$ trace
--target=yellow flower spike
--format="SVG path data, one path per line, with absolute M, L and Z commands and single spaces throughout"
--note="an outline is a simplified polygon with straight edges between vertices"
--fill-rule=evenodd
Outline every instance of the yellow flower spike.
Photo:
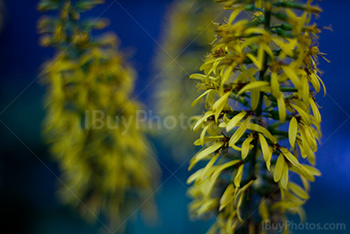
M 311 0 L 304 4 L 285 1 L 260 0 L 255 2 L 245 1 L 220 0 L 231 13 L 231 18 L 216 28 L 217 36 L 212 45 L 213 49 L 207 55 L 202 67 L 203 75 L 193 75 L 198 83 L 197 87 L 204 92 L 211 90 L 206 96 L 205 101 L 206 112 L 211 111 L 211 117 L 205 114 L 198 118 L 201 122 L 195 126 L 204 130 L 196 144 L 204 143 L 203 148 L 210 147 L 220 141 L 223 147 L 215 153 L 221 155 L 215 162 L 214 171 L 232 160 L 238 160 L 234 166 L 228 167 L 213 177 L 213 171 L 206 172 L 210 178 L 202 177 L 201 183 L 194 183 L 194 188 L 199 187 L 202 192 L 197 194 L 196 201 L 201 197 L 205 200 L 217 199 L 225 201 L 209 212 L 217 213 L 217 220 L 210 230 L 213 234 L 220 233 L 248 233 L 259 229 L 259 223 L 244 216 L 259 208 L 256 204 L 260 204 L 262 199 L 266 198 L 266 203 L 271 209 L 267 212 L 260 212 L 261 218 L 266 220 L 268 216 L 278 217 L 276 222 L 287 222 L 287 213 L 304 215 L 302 206 L 308 198 L 300 189 L 290 182 L 289 170 L 299 175 L 305 190 L 309 190 L 309 181 L 313 181 L 318 172 L 301 164 L 299 158 L 307 159 L 313 166 L 316 160 L 315 155 L 321 135 L 320 130 L 321 117 L 314 97 L 324 84 L 318 75 L 318 57 L 325 56 L 316 48 L 319 30 L 314 30 L 318 26 L 310 25 L 312 15 L 318 9 L 311 5 Z M 258 192 L 261 187 L 278 188 L 278 199 L 270 199 L 270 194 L 277 191 L 266 191 L 266 195 Z M 250 10 L 251 19 L 240 13 L 244 9 Z M 268 180 L 260 175 L 272 175 L 274 181 Z M 212 154 L 202 159 L 211 161 Z M 258 9 L 253 6 L 258 4 L 262 9 Z M 289 144 L 283 140 L 288 136 Z M 204 99 L 205 94 L 195 101 Z M 228 201 L 233 194 L 232 204 Z M 300 17 L 295 11 L 301 11 Z M 204 189 L 206 185 L 211 189 Z M 232 186 L 236 187 L 233 192 Z
M 209 97 L 213 94 L 205 88 L 213 82 L 213 75 L 207 75 L 208 70 L 212 69 L 212 65 L 201 67 L 206 70 L 206 75 L 199 74 L 202 61 L 201 52 L 203 50 L 203 55 L 209 53 L 211 49 L 210 43 L 215 39 L 214 33 L 215 27 L 213 20 L 221 22 L 225 14 L 223 13 L 220 5 L 211 0 L 178 0 L 171 4 L 166 15 L 166 23 L 164 25 L 160 43 L 163 49 L 158 50 L 154 61 L 155 73 L 160 74 L 156 86 L 154 99 L 155 103 L 155 110 L 159 116 L 163 119 L 170 116 L 178 117 L 200 115 L 204 110 L 204 104 Z M 187 128 L 179 127 L 181 128 L 175 128 L 170 131 L 164 130 L 158 132 L 165 144 L 170 147 L 172 156 L 180 163 L 185 159 L 188 152 L 192 152 L 195 148 L 192 143 L 196 138 L 196 134 L 188 131 Z M 196 82 L 202 79 L 207 79 L 207 85 L 201 89 L 201 93 L 207 93 L 203 97 L 193 102 L 197 97 Z M 191 76 L 192 79 L 188 79 L 188 74 L 197 73 Z M 191 103 L 196 106 L 191 108 Z
M 45 39 L 45 46 L 53 47 L 56 51 L 56 56 L 46 64 L 44 72 L 43 81 L 48 87 L 46 98 L 46 115 L 44 125 L 44 135 L 50 145 L 50 150 L 52 155 L 58 163 L 63 174 L 62 179 L 66 186 L 60 187 L 59 194 L 64 202 L 81 210 L 82 215 L 91 221 L 103 214 L 111 228 L 121 224 L 123 217 L 129 216 L 136 203 L 146 200 L 152 193 L 159 176 L 159 168 L 152 155 L 152 149 L 145 136 L 146 132 L 133 120 L 141 106 L 138 102 L 131 100 L 131 95 L 135 78 L 135 71 L 128 65 L 118 47 L 119 43 L 117 37 L 111 34 L 95 38 L 90 31 L 81 33 L 85 30 L 80 20 L 80 13 L 89 10 L 81 7 L 89 5 L 89 9 L 103 2 L 97 1 L 82 0 L 77 4 L 71 4 L 68 0 L 63 4 L 59 1 L 50 1 L 50 7 L 58 11 L 57 16 L 45 17 L 39 22 L 39 31 Z M 151 198 L 143 211 L 149 216 L 155 216 Z M 103 23 L 89 20 L 87 23 L 92 25 L 92 29 L 101 29 Z M 40 0 L 39 9 L 47 12 L 47 0 Z M 94 117 L 94 110 L 103 114 L 106 118 Z M 118 121 L 113 120 L 122 118 L 129 123 L 127 127 Z M 69 50 L 63 50 L 67 45 L 71 45 Z M 78 201 L 84 201 L 84 206 Z M 120 233 L 124 233 L 121 227 Z

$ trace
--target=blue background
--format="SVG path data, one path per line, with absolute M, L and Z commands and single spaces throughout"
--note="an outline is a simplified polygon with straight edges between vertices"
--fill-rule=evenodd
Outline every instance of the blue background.
M 0 209 L 3 224 L 1 229 L 8 227 L 11 233 L 97 233 L 101 226 L 98 222 L 94 224 L 83 221 L 75 211 L 60 204 L 57 200 L 55 192 L 57 185 L 57 179 L 53 174 L 60 175 L 57 166 L 50 158 L 41 136 L 41 124 L 44 114 L 42 103 L 45 88 L 39 84 L 37 78 L 42 64 L 53 56 L 53 50 L 39 47 L 36 23 L 40 16 L 36 9 L 37 0 L 5 0 L 5 21 L 0 34 L 0 75 L 1 79 L 0 102 L 0 148 L 1 152 L 0 163 Z M 323 119 L 323 140 L 318 152 L 318 167 L 324 174 L 312 185 L 311 198 L 305 206 L 308 216 L 308 222 L 321 223 L 346 223 L 348 231 L 298 231 L 294 233 L 350 233 L 350 133 L 350 81 L 349 77 L 350 61 L 350 19 L 349 14 L 350 0 L 325 1 L 317 3 L 325 10 L 318 21 L 319 26 L 333 26 L 333 32 L 325 31 L 321 34 L 320 50 L 327 53 L 327 58 L 333 62 L 327 63 L 321 59 L 320 69 L 324 71 L 323 79 L 327 87 L 327 96 L 318 95 L 318 101 L 322 107 L 321 112 Z M 133 55 L 130 61 L 138 71 L 139 75 L 134 94 L 152 110 L 152 98 L 156 81 L 148 85 L 155 78 L 152 62 L 158 47 L 157 43 L 160 39 L 166 12 L 170 8 L 170 0 L 120 0 L 116 2 L 107 0 L 107 3 L 91 11 L 89 15 L 109 18 L 111 22 L 110 30 L 116 32 L 121 39 L 123 51 L 132 51 Z M 127 233 L 159 233 L 166 234 L 195 233 L 204 234 L 211 222 L 190 221 L 187 215 L 187 207 L 189 200 L 185 195 L 186 189 L 184 185 L 188 174 L 186 165 L 180 167 L 169 156 L 168 149 L 154 139 L 154 143 L 157 147 L 157 155 L 165 166 L 162 166 L 164 184 L 156 194 L 160 220 L 158 224 L 151 226 L 145 225 L 138 217 L 129 223 Z

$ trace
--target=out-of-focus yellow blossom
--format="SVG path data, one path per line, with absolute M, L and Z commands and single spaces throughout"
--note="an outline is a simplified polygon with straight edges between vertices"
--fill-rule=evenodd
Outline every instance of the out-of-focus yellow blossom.
M 197 95 L 194 81 L 188 79 L 189 74 L 199 71 L 198 68 L 202 62 L 201 57 L 206 53 L 210 53 L 210 42 L 214 40 L 214 29 L 213 18 L 220 18 L 221 8 L 211 0 L 179 0 L 174 3 L 170 9 L 167 17 L 168 21 L 164 30 L 162 49 L 158 52 L 155 63 L 156 65 L 156 71 L 160 76 L 156 92 L 157 106 L 157 110 L 162 118 L 175 117 L 180 125 L 176 129 L 166 130 L 161 133 L 165 135 L 165 139 L 169 144 L 172 149 L 172 154 L 176 159 L 181 160 L 195 149 L 192 144 L 195 139 L 195 134 L 188 131 L 190 123 L 189 118 L 194 115 L 201 114 L 204 109 L 204 105 L 198 105 L 192 108 L 191 105 Z
M 134 70 L 125 62 L 124 57 L 118 50 L 118 40 L 114 34 L 106 34 L 93 38 L 91 30 L 104 28 L 107 23 L 103 20 L 96 20 L 86 21 L 80 20 L 80 13 L 93 7 L 103 1 L 81 1 L 75 2 L 65 1 L 42 0 L 39 5 L 39 10 L 59 10 L 59 17 L 43 17 L 39 23 L 39 31 L 44 34 L 41 41 L 44 46 L 55 47 L 57 55 L 45 65 L 44 83 L 49 87 L 46 99 L 47 111 L 44 127 L 45 136 L 51 147 L 51 152 L 58 162 L 63 173 L 62 180 L 64 184 L 60 190 L 61 196 L 66 203 L 78 206 L 84 215 L 89 218 L 104 216 L 112 225 L 119 225 L 137 208 L 145 201 L 149 201 L 158 177 L 159 171 L 157 164 L 149 151 L 150 147 L 144 132 L 137 123 L 135 117 L 137 112 L 141 107 L 139 103 L 131 99 L 135 74 Z M 98 123 L 92 116 L 93 111 L 98 111 L 109 118 L 99 118 Z M 152 201 L 142 206 L 145 211 L 152 211 Z
M 317 46 L 318 34 L 322 31 L 314 24 L 310 24 L 312 15 L 322 11 L 311 2 L 268 0 L 253 1 L 247 0 L 217 0 L 225 3 L 226 9 L 231 9 L 231 15 L 228 20 L 217 28 L 217 40 L 201 68 L 203 74 L 194 74 L 190 76 L 199 82 L 198 87 L 203 93 L 195 102 L 205 102 L 206 112 L 197 119 L 194 130 L 201 130 L 200 138 L 194 143 L 204 148 L 191 159 L 190 170 L 200 162 L 207 161 L 206 165 L 190 176 L 187 183 L 193 183 L 188 192 L 193 198 L 190 209 L 194 217 L 206 217 L 212 214 L 217 214 L 217 220 L 208 233 L 214 234 L 245 233 L 271 233 L 262 226 L 263 222 L 283 223 L 287 221 L 287 213 L 297 213 L 304 218 L 302 206 L 308 198 L 309 182 L 315 180 L 315 176 L 320 176 L 320 172 L 315 167 L 315 155 L 321 135 L 320 129 L 321 117 L 315 97 L 321 88 L 325 89 L 317 68 L 319 56 L 323 57 Z M 245 12 L 252 12 L 252 18 L 247 18 Z M 288 233 L 286 224 L 283 233 Z

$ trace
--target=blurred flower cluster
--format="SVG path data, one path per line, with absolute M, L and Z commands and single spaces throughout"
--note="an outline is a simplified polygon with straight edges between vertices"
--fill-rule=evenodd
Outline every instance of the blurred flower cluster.
M 131 98 L 135 76 L 135 72 L 125 61 L 123 54 L 118 51 L 118 40 L 115 35 L 110 33 L 94 37 L 91 31 L 103 29 L 107 26 L 106 20 L 97 19 L 91 20 L 81 20 L 81 13 L 91 9 L 104 1 L 90 0 L 71 1 L 67 0 L 41 0 L 39 4 L 39 11 L 58 11 L 58 16 L 46 16 L 41 19 L 38 26 L 39 30 L 43 35 L 41 39 L 41 45 L 55 48 L 56 56 L 45 65 L 43 82 L 47 85 L 48 89 L 46 100 L 47 113 L 44 125 L 44 132 L 46 139 L 51 145 L 51 151 L 61 167 L 63 173 L 62 177 L 63 185 L 60 191 L 61 196 L 66 203 L 80 207 L 82 212 L 89 218 L 95 218 L 101 215 L 109 221 L 111 225 L 120 225 L 121 221 L 145 201 L 149 201 L 142 208 L 151 212 L 153 207 L 150 197 L 159 178 L 159 169 L 152 155 L 152 151 L 143 130 L 136 127 L 136 122 L 127 126 L 121 126 L 117 128 L 108 128 L 106 123 L 103 128 L 93 128 L 85 114 L 88 111 L 99 110 L 107 115 L 116 116 L 126 119 L 134 117 L 137 111 L 141 108 L 140 104 Z
M 225 23 L 217 27 L 217 39 L 200 69 L 203 73 L 191 75 L 191 78 L 197 80 L 199 89 L 202 93 L 193 104 L 204 102 L 207 111 L 198 118 L 194 127 L 195 131 L 201 130 L 200 137 L 195 144 L 204 148 L 191 159 L 190 170 L 197 165 L 201 168 L 188 178 L 188 183 L 193 183 L 189 190 L 189 194 L 194 200 L 189 207 L 194 217 L 217 216 L 217 220 L 208 233 L 271 233 L 261 227 L 263 222 L 280 223 L 287 222 L 287 213 L 298 213 L 303 220 L 304 214 L 302 206 L 308 198 L 309 183 L 321 174 L 315 167 L 315 155 L 321 135 L 320 128 L 321 117 L 315 97 L 323 85 L 318 68 L 318 58 L 325 55 L 319 51 L 317 41 L 321 28 L 312 23 L 312 16 L 321 12 L 319 8 L 313 5 L 311 0 L 303 3 L 286 0 L 216 0 L 223 3 L 225 8 L 231 12 Z M 288 233 L 286 224 L 283 233 Z
M 156 107 L 159 114 L 164 118 L 171 116 L 177 117 L 181 116 L 188 117 L 202 113 L 204 109 L 204 105 L 198 105 L 195 107 L 191 108 L 191 103 L 198 93 L 193 80 L 187 79 L 190 73 L 197 72 L 202 60 L 204 54 L 210 52 L 210 43 L 215 39 L 214 34 L 214 27 L 213 20 L 220 17 L 221 9 L 213 0 L 181 0 L 174 2 L 166 18 L 167 22 L 164 31 L 162 47 L 159 51 L 155 61 L 156 67 L 156 71 L 160 77 L 157 86 Z M 195 149 L 193 142 L 196 136 L 189 129 L 178 128 L 164 132 L 165 139 L 172 150 L 172 154 L 177 160 L 182 161 L 190 153 Z

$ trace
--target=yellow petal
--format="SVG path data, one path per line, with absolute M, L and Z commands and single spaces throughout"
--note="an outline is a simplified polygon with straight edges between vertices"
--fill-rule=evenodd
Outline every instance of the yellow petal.
M 321 176 L 321 172 L 317 169 L 308 165 L 303 165 L 304 169 L 310 173 L 311 174 L 315 176 Z
M 269 86 L 269 83 L 265 81 L 255 81 L 257 82 L 253 82 L 246 85 L 239 91 L 237 95 L 240 95 L 250 90 L 260 88 L 265 86 Z
M 261 64 L 259 62 L 252 54 L 247 54 L 246 56 L 252 61 L 259 70 L 262 70 Z
M 263 67 L 264 59 L 266 55 L 265 54 L 264 47 L 260 44 L 259 44 L 257 56 L 257 62 L 259 63 L 259 67 L 263 68 L 261 67 Z
M 284 97 L 285 96 L 281 95 L 280 96 L 277 100 L 279 113 L 279 117 L 281 122 L 283 123 L 285 121 L 286 115 L 286 109 Z
M 261 146 L 261 148 L 263 153 L 264 161 L 265 159 L 267 169 L 270 171 L 270 167 L 271 163 L 272 152 L 271 148 L 269 148 L 268 144 L 265 138 L 262 134 L 259 134 L 259 139 Z
M 229 184 L 231 185 L 228 185 L 220 200 L 220 206 L 219 211 L 220 211 L 226 207 L 229 203 L 233 201 L 234 189 L 234 188 L 233 184 Z
M 219 153 L 216 154 L 216 156 L 215 154 L 203 169 L 200 177 L 200 179 L 204 180 L 202 179 L 204 179 L 210 175 L 209 171 L 213 168 L 213 166 L 218 158 L 219 157 Z
M 299 88 L 300 86 L 300 81 L 297 75 L 293 69 L 288 66 L 282 66 L 283 71 L 284 71 L 287 76 L 292 82 L 296 88 Z
M 251 135 L 243 142 L 242 147 L 241 155 L 243 160 L 246 158 L 249 152 L 251 144 L 250 146 L 250 144 L 253 139 L 254 139 L 252 135 Z
M 282 94 L 280 90 L 280 86 L 277 73 L 276 72 L 272 72 L 271 77 L 271 91 L 273 96 L 277 99 L 278 99 Z
M 284 167 L 282 173 L 280 182 L 282 187 L 285 189 L 287 189 L 288 181 L 289 177 L 288 179 L 288 175 L 289 169 L 288 171 L 288 166 L 285 162 Z
M 260 90 L 258 89 L 252 89 L 251 92 L 251 109 L 254 110 L 258 107 L 259 102 L 260 98 Z M 256 82 L 256 79 L 255 78 L 251 78 L 251 83 Z
M 290 145 L 294 148 L 295 148 L 295 144 L 297 133 L 298 127 L 298 123 L 295 117 L 292 117 L 291 122 L 290 120 L 289 128 L 288 132 Z
M 308 113 L 306 113 L 303 109 L 296 105 L 292 104 L 291 105 L 300 115 L 304 121 L 306 125 L 307 124 L 309 126 L 311 125 L 311 121 L 309 116 Z
M 213 110 L 215 110 L 215 118 L 217 122 L 218 118 L 220 115 L 222 111 L 227 104 L 228 99 L 231 93 L 232 92 L 228 92 L 226 93 L 219 99 L 215 102 L 213 106 Z
M 188 78 L 193 79 L 201 80 L 206 78 L 206 76 L 202 74 L 196 74 L 198 73 L 190 75 L 191 76 Z
M 230 16 L 227 24 L 231 25 L 232 23 L 236 18 L 242 11 L 242 8 L 237 8 L 239 9 L 234 10 L 231 14 Z
M 213 90 L 208 90 L 202 94 L 196 99 L 194 100 L 191 106 L 193 107 L 193 106 L 197 105 L 202 98 L 207 94 Z
M 204 116 L 199 119 L 196 123 L 193 128 L 193 131 L 197 131 L 203 122 L 207 120 L 208 118 L 209 117 L 215 114 L 211 111 L 208 111 L 208 112 L 204 114 Z
M 188 177 L 190 178 L 188 178 L 186 183 L 189 184 L 193 182 L 199 178 L 202 174 L 203 169 L 201 169 L 197 171 L 190 176 Z
M 234 180 L 234 183 L 236 187 L 240 187 L 240 184 L 243 173 L 243 169 L 244 165 L 242 164 L 238 169 L 237 173 Z
M 239 122 L 245 117 L 246 113 L 245 111 L 242 112 L 236 115 L 227 123 L 226 130 L 227 132 L 231 131 L 234 127 L 236 127 Z
M 230 139 L 229 144 L 232 148 L 242 136 L 244 134 L 251 119 L 251 116 L 248 117 L 248 118 L 244 120 L 242 124 L 240 126 L 232 136 Z
M 203 147 L 204 143 L 204 140 L 207 129 L 210 127 L 211 123 L 205 127 L 202 131 L 200 137 L 200 143 Z
M 312 182 L 316 180 L 315 179 L 313 175 L 305 166 L 306 165 L 302 165 L 299 169 L 299 170 L 302 175 L 303 176 L 308 180 Z
M 281 147 L 280 149 L 283 154 L 287 159 L 287 160 L 291 163 L 296 167 L 298 168 L 301 167 L 301 166 L 296 157 L 288 151 L 288 149 Z
M 274 143 L 276 143 L 276 138 L 272 136 L 272 135 L 268 130 L 261 126 L 257 124 L 251 123 L 249 123 L 247 128 L 253 131 L 259 132 L 263 134 L 264 136 L 268 138 Z
M 310 97 L 309 101 L 310 103 L 311 108 L 316 122 L 319 123 L 321 122 L 321 116 L 317 106 L 314 100 L 312 100 L 314 99 Z
M 306 200 L 307 199 L 309 199 L 309 195 L 298 185 L 292 182 L 289 182 L 288 187 L 289 190 L 299 197 Z
M 222 147 L 223 143 L 221 142 L 217 142 L 207 148 L 201 151 L 196 155 L 193 158 L 190 165 L 189 170 L 191 170 L 196 163 L 201 160 L 205 158 L 216 151 Z
M 267 222 L 269 221 L 269 217 L 268 208 L 266 203 L 266 199 L 263 197 L 261 200 L 259 207 L 259 213 L 262 218 L 263 222 Z
M 274 175 L 273 175 L 275 183 L 276 182 L 280 181 L 282 174 L 282 173 L 284 169 L 285 160 L 283 155 L 281 154 L 280 154 L 277 160 L 276 165 L 274 171 Z
M 234 64 L 230 65 L 225 71 L 222 79 L 221 85 L 224 85 L 228 80 L 232 73 L 233 67 L 234 69 Z

